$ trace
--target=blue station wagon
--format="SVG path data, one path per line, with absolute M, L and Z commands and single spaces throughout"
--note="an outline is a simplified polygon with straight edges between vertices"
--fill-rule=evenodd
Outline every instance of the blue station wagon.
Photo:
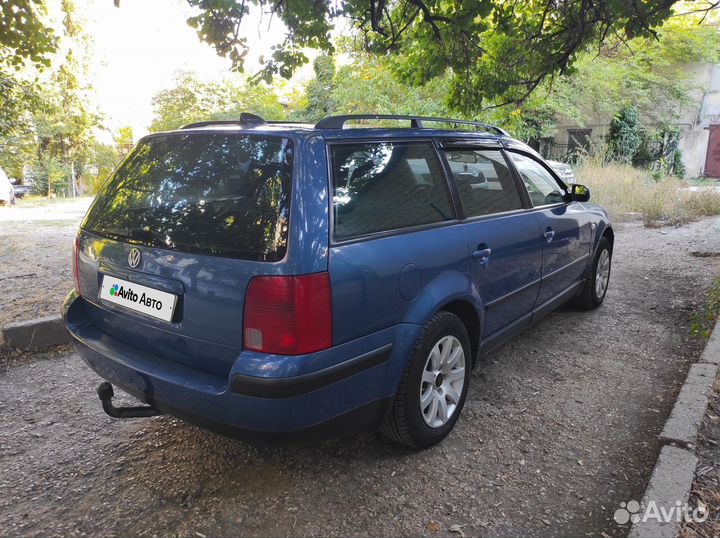
M 496 127 L 472 122 L 403 116 L 332 116 L 313 125 L 270 122 L 248 113 L 236 121 L 201 122 L 143 138 L 107 181 L 84 218 L 76 238 L 74 258 L 75 288 L 62 305 L 65 322 L 80 356 L 106 381 L 97 389 L 105 411 L 113 417 L 136 417 L 167 413 L 225 434 L 264 438 L 337 434 L 381 429 L 390 439 L 417 448 L 429 447 L 446 437 L 459 417 L 471 382 L 471 369 L 485 353 L 569 300 L 589 310 L 602 304 L 609 282 L 614 235 L 605 211 L 589 203 L 590 191 L 582 185 L 565 185 L 537 153 Z M 113 384 L 147 404 L 120 408 L 112 404 Z

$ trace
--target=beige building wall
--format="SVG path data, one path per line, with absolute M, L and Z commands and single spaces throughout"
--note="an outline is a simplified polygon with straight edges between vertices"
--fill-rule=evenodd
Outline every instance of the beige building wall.
M 720 65 L 702 64 L 685 64 L 677 68 L 688 74 L 697 86 L 694 96 L 693 105 L 683 111 L 677 124 L 683 130 L 679 146 L 683 156 L 687 177 L 697 177 L 704 174 L 706 154 L 708 150 L 709 124 L 720 124 Z M 555 157 L 561 157 L 569 142 L 569 130 L 578 129 L 592 129 L 591 136 L 595 144 L 602 143 L 607 134 L 611 117 L 589 113 L 587 125 L 579 125 L 567 120 L 558 120 L 558 130 L 554 141 L 556 145 Z

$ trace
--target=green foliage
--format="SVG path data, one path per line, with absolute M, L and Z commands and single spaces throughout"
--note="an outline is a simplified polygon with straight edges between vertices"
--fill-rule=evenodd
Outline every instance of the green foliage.
M 85 70 L 85 37 L 81 27 L 75 17 L 75 9 L 71 0 L 62 0 L 64 37 L 67 42 L 67 51 L 60 67 L 53 72 L 48 85 L 43 88 L 41 95 L 45 106 L 33 115 L 38 145 L 38 157 L 40 168 L 49 178 L 49 194 L 56 190 L 71 193 L 81 189 L 81 181 L 90 156 L 93 139 L 93 128 L 99 124 L 99 118 L 88 109 L 88 89 L 82 86 L 77 76 Z M 71 171 L 75 174 L 76 184 L 74 190 L 71 184 Z M 62 181 L 52 174 L 66 173 Z M 54 166 L 60 162 L 64 166 Z
M 0 150 L 2 146 L 3 138 L 20 135 L 28 129 L 27 115 L 38 103 L 37 88 L 33 81 L 20 76 L 20 71 L 29 65 L 41 69 L 48 66 L 50 61 L 49 56 L 57 49 L 57 42 L 53 30 L 46 25 L 43 19 L 46 14 L 45 2 L 41 0 L 6 0 L 0 3 Z
M 116 152 L 118 155 L 125 156 L 129 154 L 134 144 L 134 137 L 132 127 L 126 126 L 118 129 L 118 130 L 114 137 L 115 147 Z
M 328 0 L 287 0 L 278 2 L 262 0 L 188 0 L 189 4 L 198 9 L 198 14 L 188 19 L 188 24 L 196 30 L 201 39 L 212 45 L 220 55 L 231 59 L 235 70 L 242 72 L 248 49 L 247 39 L 240 35 L 240 26 L 252 7 L 262 12 L 269 12 L 280 19 L 290 31 L 282 42 L 276 45 L 272 55 L 266 62 L 260 78 L 269 84 L 276 74 L 284 78 L 290 78 L 295 70 L 309 61 L 303 49 L 312 48 L 328 52 L 333 50 L 330 38 L 332 27 L 330 17 L 337 13 L 337 8 Z
M 692 335 L 707 340 L 710 336 L 717 320 L 720 316 L 720 277 L 716 277 L 709 291 L 706 304 L 698 311 L 691 315 L 691 331 Z
M 53 51 L 48 44 L 53 32 L 48 29 L 44 34 L 47 39 L 38 38 L 38 42 L 45 45 L 36 48 L 37 54 L 29 54 L 29 60 L 48 66 L 42 83 L 19 82 L 13 85 L 7 98 L 13 101 L 10 113 L 0 106 L 0 159 L 0 165 L 7 165 L 14 177 L 22 177 L 29 168 L 39 183 L 36 187 L 42 194 L 74 192 L 70 182 L 72 169 L 78 182 L 75 190 L 80 189 L 84 171 L 92 155 L 93 129 L 99 126 L 99 117 L 88 108 L 88 89 L 79 81 L 84 73 L 88 43 L 82 28 L 82 21 L 77 18 L 72 0 L 63 0 L 61 4 L 62 11 L 62 34 L 57 38 L 52 38 L 52 47 L 62 42 L 62 54 L 52 58 L 52 64 L 45 62 L 40 52 L 47 53 Z M 39 2 L 33 2 L 39 10 L 45 6 Z M 29 42 L 34 39 L 32 32 L 28 36 Z M 40 27 L 36 25 L 32 31 L 41 31 Z
M 720 35 L 716 25 L 698 25 L 696 16 L 673 17 L 657 30 L 658 37 L 639 37 L 626 42 L 614 38 L 598 49 L 588 49 L 579 53 L 572 72 L 557 76 L 551 82 L 545 82 L 523 102 L 521 107 L 504 107 L 491 111 L 488 117 L 508 128 L 514 135 L 524 140 L 537 140 L 554 136 L 557 119 L 569 120 L 579 126 L 590 125 L 597 117 L 612 116 L 623 106 L 633 106 L 645 123 L 658 130 L 675 121 L 694 104 L 694 95 L 699 89 L 682 66 L 691 63 L 717 63 L 720 49 Z
M 86 183 L 88 190 L 91 194 L 96 194 L 119 162 L 121 158 L 124 154 L 122 152 L 126 146 L 124 143 L 114 146 L 93 142 L 91 150 L 91 155 L 89 159 L 93 164 L 93 170 L 89 171 Z M 127 140 L 125 137 L 129 129 L 131 135 L 131 128 L 119 129 L 120 135 L 115 137 L 115 141 L 122 140 Z
M 410 114 L 440 116 L 447 116 L 448 112 L 444 99 L 447 89 L 447 80 L 435 79 L 422 86 L 416 87 L 409 87 L 395 76 L 392 66 L 382 59 L 366 55 L 358 55 L 356 61 L 352 64 L 341 67 L 336 74 L 332 96 L 333 108 L 331 112 L 335 114 L 367 113 L 388 114 Z
M 653 180 L 658 181 L 672 174 L 679 179 L 685 179 L 685 168 L 679 146 L 681 131 L 676 127 L 662 126 L 656 129 L 641 129 L 641 143 L 632 157 L 632 164 L 637 167 L 651 169 Z
M 306 86 L 307 104 L 304 113 L 305 118 L 311 121 L 315 121 L 327 116 L 331 113 L 334 108 L 334 91 L 336 87 L 335 82 L 335 62 L 333 57 L 326 54 L 322 54 L 315 59 L 313 66 L 315 77 Z
M 642 135 L 639 117 L 636 110 L 631 107 L 623 107 L 613 118 L 610 123 L 608 137 L 608 144 L 612 157 L 619 162 L 624 163 L 631 163 L 642 142 Z
M 32 170 L 33 188 L 33 193 L 44 196 L 49 196 L 53 193 L 63 195 L 68 195 L 69 181 L 71 172 L 70 165 L 57 158 L 50 156 L 40 158 L 36 161 Z
M 239 32 L 250 10 L 272 13 L 286 25 L 289 34 L 278 44 L 259 76 L 268 81 L 276 73 L 288 79 L 297 68 L 308 61 L 303 47 L 333 52 L 330 35 L 332 18 L 341 17 L 350 21 L 364 49 L 381 57 L 392 55 L 399 57 L 398 73 L 406 83 L 422 85 L 449 73 L 448 102 L 451 108 L 467 115 L 477 114 L 485 105 L 508 103 L 522 105 L 534 91 L 555 76 L 572 74 L 580 57 L 590 49 L 618 36 L 627 39 L 653 37 L 658 27 L 672 15 L 676 0 L 634 0 L 606 0 L 602 2 L 579 0 L 509 2 L 505 0 L 470 0 L 451 2 L 444 0 L 399 0 L 391 3 L 348 0 L 338 3 L 327 0 L 289 0 L 281 2 L 266 0 L 188 0 L 199 12 L 187 21 L 203 40 L 214 46 L 218 53 L 231 59 L 235 69 L 242 71 L 248 44 Z M 677 54 L 687 54 L 694 50 L 693 42 L 679 40 L 674 46 Z M 688 0 L 682 5 L 706 7 L 700 0 Z
M 155 117 L 150 127 L 152 132 L 176 129 L 184 125 L 198 121 L 230 119 L 238 119 L 241 112 L 251 112 L 267 118 L 282 119 L 287 115 L 274 88 L 261 83 L 255 84 L 243 79 L 225 80 L 221 82 L 212 82 L 208 83 L 199 81 L 195 75 L 188 73 L 182 73 L 177 78 L 173 88 L 159 92 L 154 98 Z
M 684 163 L 682 159 L 682 155 L 681 150 L 677 149 L 673 152 L 672 163 L 671 162 L 672 169 L 672 173 L 679 179 L 684 179 L 686 174 L 686 169 Z
M 53 30 L 46 25 L 42 18 L 47 14 L 44 0 L 5 0 L 0 5 L 0 66 L 6 68 L 10 66 L 17 69 L 26 61 L 45 67 L 49 66 L 49 54 L 56 50 L 57 45 Z

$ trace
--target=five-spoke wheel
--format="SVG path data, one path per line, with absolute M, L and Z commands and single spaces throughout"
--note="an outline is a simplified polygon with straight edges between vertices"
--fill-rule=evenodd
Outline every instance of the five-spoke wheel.
M 435 428 L 442 426 L 447 422 L 456 410 L 459 403 L 466 376 L 465 355 L 462 345 L 456 337 L 449 335 L 440 339 L 433 347 L 428 357 L 422 377 L 420 391 L 420 407 L 425 421 L 428 426 Z
M 441 310 L 428 321 L 411 354 L 401 378 L 391 411 L 383 427 L 383 432 L 390 438 L 398 442 L 418 448 L 426 448 L 439 442 L 451 431 L 461 412 L 467 393 L 472 362 L 470 341 L 465 325 L 455 314 Z

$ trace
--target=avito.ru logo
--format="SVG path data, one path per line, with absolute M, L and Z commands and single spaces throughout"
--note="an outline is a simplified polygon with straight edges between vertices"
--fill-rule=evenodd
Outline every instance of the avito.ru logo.
M 115 284 L 110 287 L 109 292 L 110 296 L 121 298 L 130 301 L 134 303 L 138 303 L 147 307 L 156 309 L 157 310 L 162 310 L 162 301 L 155 299 L 144 293 L 139 297 L 131 288 L 126 289 L 118 284 Z
M 634 500 L 627 502 L 622 502 L 619 509 L 614 512 L 614 519 L 618 524 L 623 525 L 629 522 L 636 523 L 654 520 L 658 522 L 668 523 L 672 521 L 678 522 L 685 521 L 702 522 L 706 521 L 709 515 L 709 511 L 704 503 L 698 502 L 697 508 L 693 509 L 686 503 L 678 501 L 672 507 L 659 506 L 656 501 L 649 501 L 647 505 L 641 513 L 641 504 Z
M 134 302 L 138 302 L 138 295 L 130 288 L 126 289 L 121 286 L 119 287 L 117 283 L 110 288 L 110 295 L 124 299 Z

